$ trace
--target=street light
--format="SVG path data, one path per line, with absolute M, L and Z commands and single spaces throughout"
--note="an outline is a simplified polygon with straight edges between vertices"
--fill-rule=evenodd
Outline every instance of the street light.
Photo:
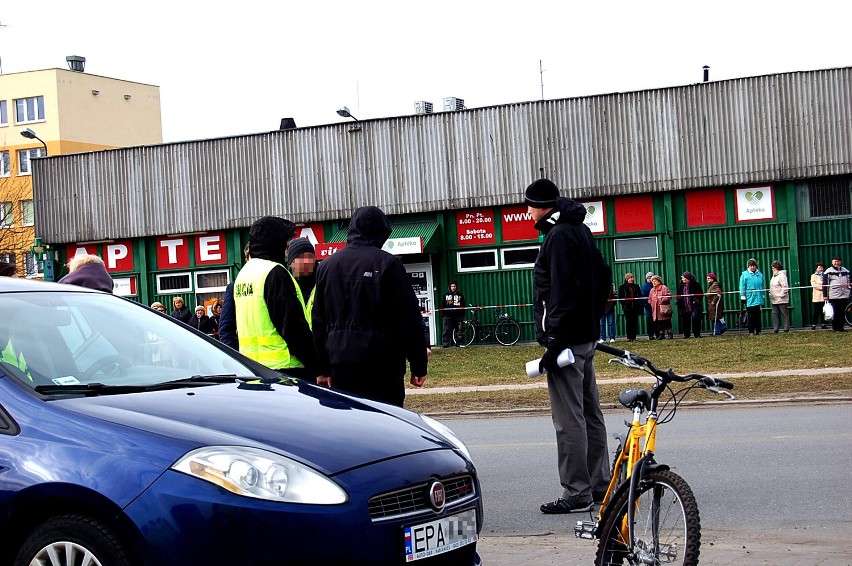
M 351 114 L 349 110 L 346 106 L 343 106 L 336 111 L 339 116 L 346 118 L 351 118 L 357 122 L 358 120 L 356 117 Z
M 20 132 L 22 136 L 28 139 L 35 139 L 39 141 L 43 145 L 44 149 L 45 155 L 46 156 L 48 152 L 47 145 L 42 139 L 38 137 L 36 133 L 30 128 L 26 128 Z

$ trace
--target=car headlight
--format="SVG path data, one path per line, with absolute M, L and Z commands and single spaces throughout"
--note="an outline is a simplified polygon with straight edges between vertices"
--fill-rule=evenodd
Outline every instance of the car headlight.
M 274 453 L 254 448 L 234 446 L 211 446 L 197 449 L 189 452 L 172 465 L 173 469 L 212 483 L 238 495 L 273 501 L 304 504 L 329 505 L 345 503 L 348 499 L 347 494 L 334 482 L 322 474 L 296 461 Z
M 450 428 L 435 420 L 425 415 L 420 415 L 424 422 L 432 429 L 451 443 L 466 456 L 468 460 L 472 461 L 471 454 L 466 446 L 455 434 Z

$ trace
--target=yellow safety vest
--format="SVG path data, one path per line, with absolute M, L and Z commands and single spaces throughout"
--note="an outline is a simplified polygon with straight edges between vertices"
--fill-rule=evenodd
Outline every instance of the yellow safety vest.
M 311 291 L 307 302 L 305 305 L 305 315 L 310 329 L 312 330 L 312 310 L 314 305 L 315 291 L 315 286 Z M 300 296 L 302 291 L 299 291 Z
M 264 298 L 264 285 L 270 271 L 281 264 L 268 260 L 253 257 L 240 271 L 234 283 L 234 295 L 237 330 L 239 337 L 239 351 L 250 358 L 273 369 L 296 368 L 304 367 L 300 360 L 290 354 L 288 346 L 272 323 Z M 304 312 L 305 306 L 301 293 L 295 279 L 291 276 L 298 300 Z
M 15 351 L 10 339 L 5 347 L 0 354 L 0 361 L 8 364 L 18 369 L 28 377 L 30 381 L 34 381 L 29 370 L 23 352 L 16 356 Z

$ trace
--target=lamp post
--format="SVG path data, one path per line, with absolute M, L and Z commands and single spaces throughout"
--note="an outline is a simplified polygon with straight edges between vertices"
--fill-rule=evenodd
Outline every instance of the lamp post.
M 37 135 L 31 128 L 26 128 L 20 132 L 22 136 L 28 139 L 35 139 L 39 141 L 43 145 L 44 149 L 45 157 L 48 153 L 48 150 L 46 142 L 37 136 Z
M 346 118 L 351 118 L 357 122 L 358 120 L 356 117 L 351 114 L 347 106 L 343 106 L 336 111 L 339 116 Z

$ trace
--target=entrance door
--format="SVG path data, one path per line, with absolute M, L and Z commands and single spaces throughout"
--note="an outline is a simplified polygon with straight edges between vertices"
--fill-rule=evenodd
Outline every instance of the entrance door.
M 435 315 L 432 308 L 433 287 L 432 270 L 431 263 L 418 263 L 414 264 L 405 264 L 405 268 L 411 280 L 412 286 L 419 302 L 423 320 L 425 337 L 429 346 L 436 344 L 435 336 Z

